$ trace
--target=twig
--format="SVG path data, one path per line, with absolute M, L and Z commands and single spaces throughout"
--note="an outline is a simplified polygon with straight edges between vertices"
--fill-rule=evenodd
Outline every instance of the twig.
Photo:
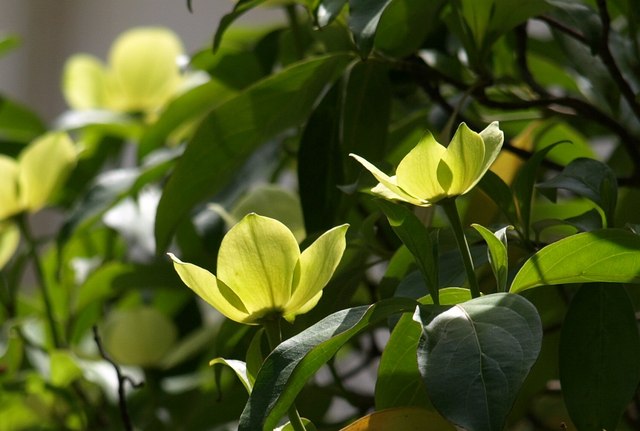
M 617 65 L 609 46 L 610 28 L 610 19 L 605 0 L 597 0 L 597 4 L 602 25 L 602 29 L 601 40 L 599 48 L 599 54 L 608 70 L 612 78 L 617 85 L 621 93 L 629 105 L 636 117 L 640 120 L 640 105 L 637 103 L 635 94 L 629 83 L 626 81 Z
M 114 361 L 110 357 L 103 348 L 102 342 L 96 325 L 92 326 L 95 341 L 102 358 L 111 364 L 116 372 L 118 383 L 118 394 L 119 408 L 123 424 L 126 431 L 133 431 L 133 426 L 130 418 L 126 401 L 125 386 L 127 382 L 134 388 L 139 388 L 143 386 L 145 382 L 134 382 L 131 377 L 122 373 L 119 365 Z

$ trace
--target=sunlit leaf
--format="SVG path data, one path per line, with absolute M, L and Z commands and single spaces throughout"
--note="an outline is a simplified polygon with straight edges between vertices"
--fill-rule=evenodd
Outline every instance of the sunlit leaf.
M 628 231 L 620 229 L 606 229 L 573 235 L 546 246 L 526 261 L 513 280 L 510 291 L 515 293 L 538 286 L 570 283 L 599 282 L 640 283 L 640 237 Z
M 482 226 L 474 223 L 472 226 L 483 238 L 486 242 L 488 247 L 488 259 L 497 282 L 497 289 L 500 293 L 506 291 L 507 278 L 508 274 L 508 267 L 507 242 L 506 231 L 513 228 L 508 226 L 499 230 L 494 233 Z

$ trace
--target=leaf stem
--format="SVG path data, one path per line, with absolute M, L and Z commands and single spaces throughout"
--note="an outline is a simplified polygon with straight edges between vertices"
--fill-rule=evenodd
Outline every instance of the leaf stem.
M 22 214 L 16 218 L 20 230 L 27 245 L 27 251 L 34 265 L 35 274 L 39 282 L 44 303 L 46 316 L 50 327 L 53 343 L 56 348 L 62 347 L 62 341 L 58 333 L 48 283 L 43 270 L 42 263 L 38 254 L 36 244 L 26 219 L 26 214 Z
M 439 202 L 448 218 L 452 228 L 460 253 L 467 276 L 472 297 L 475 298 L 480 297 L 480 291 L 469 246 L 463 228 L 461 220 L 458 213 L 457 207 L 455 202 L 455 198 L 449 198 Z
M 278 317 L 279 318 L 265 319 L 262 323 L 268 338 L 269 346 L 272 351 L 279 345 L 282 340 L 281 329 L 280 323 L 282 318 Z M 290 423 L 294 431 L 307 431 L 294 403 L 292 403 L 288 410 L 288 415 Z

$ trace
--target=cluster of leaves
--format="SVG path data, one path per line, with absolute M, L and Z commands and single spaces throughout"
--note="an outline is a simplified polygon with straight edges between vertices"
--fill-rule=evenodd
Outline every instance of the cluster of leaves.
M 186 66 L 177 66 L 176 57 L 184 54 L 176 36 L 164 29 L 136 29 L 115 41 L 107 66 L 87 55 L 72 57 L 64 72 L 64 92 L 71 109 L 49 128 L 24 106 L 3 96 L 0 102 L 0 429 L 203 429 L 299 429 L 285 419 L 295 401 L 307 429 L 530 429 L 637 429 L 639 425 L 640 340 L 635 314 L 640 298 L 640 244 L 637 205 L 640 194 L 640 30 L 640 3 L 634 0 L 294 0 L 288 1 L 240 0 L 219 23 L 211 45 L 192 55 Z M 213 271 L 225 230 L 251 211 L 283 221 L 305 248 L 325 231 L 349 222 L 345 255 L 315 308 L 282 327 L 286 339 L 270 353 L 262 329 L 232 322 L 202 303 L 181 282 L 165 252 Z M 448 143 L 460 121 L 476 131 L 497 120 L 505 136 L 501 154 L 479 183 L 470 182 L 457 202 L 465 232 L 448 227 L 456 206 L 411 208 L 367 193 L 376 182 L 348 155 L 352 153 L 390 173 L 430 129 L 438 142 Z M 286 13 L 286 24 L 241 30 L 235 19 L 259 6 L 281 7 Z M 54 233 L 33 234 L 31 214 L 53 204 L 62 221 Z M 474 273 L 459 252 L 460 237 L 468 241 Z M 52 158 L 29 156 L 44 144 L 66 149 L 46 151 Z M 16 46 L 15 38 L 0 40 L 0 55 Z

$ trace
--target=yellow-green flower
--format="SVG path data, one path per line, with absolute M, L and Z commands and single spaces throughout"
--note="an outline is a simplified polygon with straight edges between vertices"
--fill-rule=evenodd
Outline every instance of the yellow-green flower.
M 77 110 L 104 109 L 122 112 L 140 112 L 151 113 L 156 111 L 175 95 L 183 81 L 177 61 L 179 56 L 183 54 L 183 47 L 177 36 L 166 28 L 150 27 L 132 29 L 120 35 L 112 45 L 109 55 L 109 65 L 105 66 L 100 60 L 90 55 L 81 54 L 71 57 L 65 66 L 63 78 L 63 92 L 70 107 Z
M 53 132 L 40 137 L 26 147 L 19 155 L 17 160 L 4 155 L 0 155 L 0 221 L 22 212 L 35 212 L 44 207 L 63 184 L 77 160 L 77 152 L 71 140 L 67 134 L 59 132 Z
M 399 163 L 395 176 L 388 176 L 366 160 L 354 154 L 349 154 L 369 170 L 380 183 L 371 190 L 386 199 L 404 201 L 417 206 L 428 207 L 443 199 L 462 195 L 470 191 L 480 180 L 497 157 L 503 144 L 504 136 L 496 121 L 479 133 L 472 131 L 463 122 L 458 128 L 449 146 L 445 147 L 438 143 L 429 131 L 419 142 Z
M 282 316 L 291 322 L 297 315 L 308 312 L 316 305 L 322 294 L 322 290 L 333 274 L 343 254 L 346 244 L 345 236 L 348 225 L 341 225 L 326 232 L 301 253 L 294 235 L 285 225 L 274 219 L 251 213 L 246 216 L 225 235 L 220 246 L 217 265 L 217 276 L 204 269 L 192 264 L 182 262 L 171 253 L 175 269 L 184 283 L 203 299 L 227 317 L 235 321 L 248 324 L 260 324 L 261 319 Z

